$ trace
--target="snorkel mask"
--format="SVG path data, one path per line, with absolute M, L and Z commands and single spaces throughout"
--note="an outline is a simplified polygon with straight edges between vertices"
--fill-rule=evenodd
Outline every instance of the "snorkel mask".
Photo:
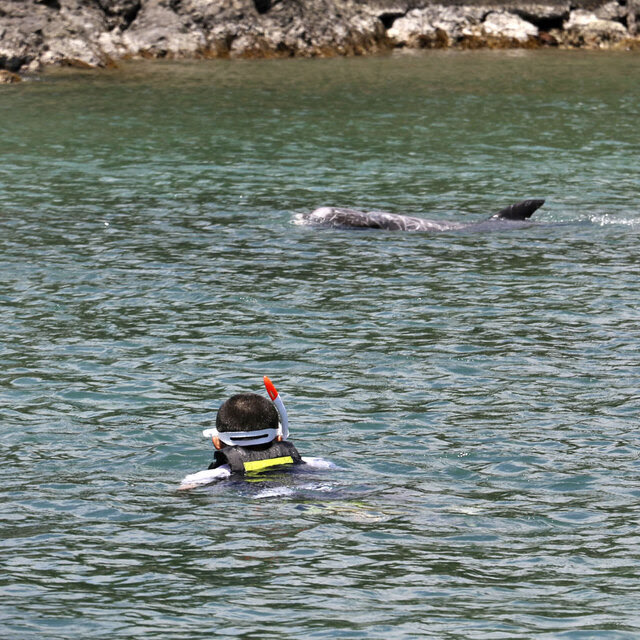
M 277 429 L 268 428 L 249 431 L 227 432 L 219 432 L 215 427 L 202 431 L 203 436 L 207 438 L 212 438 L 217 437 L 225 444 L 231 446 L 249 446 L 267 443 L 275 439 L 276 437 L 281 436 L 283 440 L 287 440 L 289 434 L 287 413 L 281 398 L 270 379 L 265 375 L 263 379 L 266 389 L 278 412 L 280 419 Z

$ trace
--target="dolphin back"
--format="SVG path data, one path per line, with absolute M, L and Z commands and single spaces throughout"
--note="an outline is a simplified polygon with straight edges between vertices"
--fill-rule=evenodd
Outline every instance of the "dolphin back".
M 382 229 L 396 231 L 443 231 L 458 227 L 460 223 L 451 223 L 434 221 L 382 211 L 363 211 L 339 207 L 328 206 L 319 208 L 308 214 L 303 214 L 296 217 L 296 223 L 301 224 L 308 224 L 350 229 Z
M 545 201 L 544 199 L 529 199 L 509 206 L 496 213 L 489 218 L 491 220 L 499 219 L 516 221 L 525 220 L 531 217 L 533 213 L 543 205 Z
M 415 231 L 438 232 L 453 231 L 467 229 L 477 231 L 486 230 L 505 226 L 501 224 L 494 225 L 496 221 L 522 222 L 528 220 L 536 210 L 544 204 L 545 199 L 529 199 L 509 206 L 496 213 L 488 218 L 478 222 L 466 223 L 460 222 L 431 220 L 381 211 L 363 211 L 341 207 L 327 206 L 316 209 L 310 213 L 297 214 L 294 219 L 295 224 L 301 224 L 350 229 L 379 229 L 403 231 Z

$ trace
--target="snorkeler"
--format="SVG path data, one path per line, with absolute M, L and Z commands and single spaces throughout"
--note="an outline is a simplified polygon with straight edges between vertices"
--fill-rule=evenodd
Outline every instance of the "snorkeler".
M 306 465 L 318 469 L 333 468 L 333 464 L 320 458 L 302 457 L 293 444 L 289 441 L 288 416 L 281 398 L 269 378 L 264 376 L 264 385 L 273 403 L 262 396 L 252 393 L 245 393 L 234 395 L 222 404 L 216 416 L 216 427 L 202 431 L 204 437 L 210 438 L 215 448 L 214 459 L 207 470 L 186 476 L 182 481 L 179 489 L 189 489 L 227 478 L 234 474 L 243 475 L 252 472 L 258 472 L 268 468 Z

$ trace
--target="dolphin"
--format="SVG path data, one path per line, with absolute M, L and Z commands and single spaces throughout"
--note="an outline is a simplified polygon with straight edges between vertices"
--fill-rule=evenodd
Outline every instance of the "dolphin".
M 484 231 L 527 226 L 532 223 L 527 222 L 534 212 L 544 204 L 545 199 L 529 199 L 506 207 L 486 219 L 469 223 L 431 220 L 381 211 L 362 211 L 346 208 L 329 206 L 321 207 L 309 213 L 296 215 L 295 223 L 300 224 L 348 229 L 380 229 L 398 231 L 444 232 L 448 231 L 469 230 Z

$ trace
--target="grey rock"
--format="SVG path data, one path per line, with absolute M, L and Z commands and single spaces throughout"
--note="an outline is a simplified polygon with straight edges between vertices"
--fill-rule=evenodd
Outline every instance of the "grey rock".
M 28 6 L 24 3 L 18 3 L 0 2 L 0 68 L 15 72 L 29 65 L 37 56 L 42 47 L 43 39 L 43 29 L 47 23 L 47 14 L 49 10 L 45 7 L 37 6 Z
M 114 43 L 120 45 L 130 55 L 145 55 L 157 57 L 185 57 L 194 55 L 205 46 L 206 39 L 201 30 L 191 25 L 188 17 L 171 9 L 170 3 L 162 0 L 149 0 L 143 4 L 134 21 L 128 29 L 121 34 L 119 41 L 114 39 Z
M 537 37 L 539 32 L 538 28 L 529 22 L 518 16 L 504 11 L 492 12 L 487 15 L 483 23 L 483 30 L 486 35 L 512 40 L 522 43 L 526 42 L 533 38 Z
M 107 65 L 109 61 L 98 44 L 98 36 L 106 27 L 104 13 L 97 6 L 77 0 L 53 0 L 47 3 L 35 2 L 0 2 L 0 30 L 3 34 L 0 40 L 0 67 L 15 71 L 23 69 L 37 68 L 43 64 L 60 63 L 91 67 Z
M 620 21 L 627 15 L 627 8 L 614 1 L 606 3 L 599 7 L 593 12 L 598 19 Z
M 620 22 L 599 18 L 595 12 L 579 9 L 571 12 L 569 18 L 565 23 L 563 33 L 558 34 L 559 41 L 567 45 L 581 47 L 585 46 L 592 47 L 600 47 L 618 43 L 629 35 L 627 30 Z
M 480 35 L 482 20 L 486 10 L 482 7 L 450 7 L 439 5 L 424 8 L 411 10 L 404 16 L 396 20 L 391 28 L 387 31 L 387 35 L 397 46 L 418 47 L 429 47 L 448 46 L 466 36 Z
M 639 32 L 638 25 L 640 22 L 640 0 L 627 0 L 627 12 L 626 19 L 629 35 L 633 37 L 637 36 Z

